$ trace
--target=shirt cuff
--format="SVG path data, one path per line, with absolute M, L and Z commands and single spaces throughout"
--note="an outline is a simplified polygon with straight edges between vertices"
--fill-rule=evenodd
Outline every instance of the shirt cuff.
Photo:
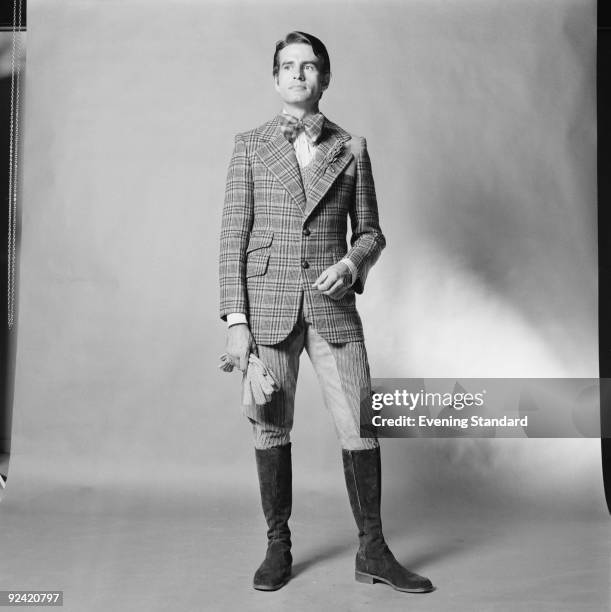
M 245 314 L 241 313 L 229 313 L 227 316 L 227 327 L 232 327 L 230 326 L 243 323 L 248 324 L 247 319 Z
M 339 262 L 346 264 L 350 270 L 351 274 L 351 286 L 354 284 L 358 276 L 358 271 L 354 263 L 348 258 L 344 258 Z

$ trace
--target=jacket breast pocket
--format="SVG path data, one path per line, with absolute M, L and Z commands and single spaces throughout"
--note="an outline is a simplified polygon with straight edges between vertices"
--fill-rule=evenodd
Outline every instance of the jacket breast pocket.
M 263 275 L 266 273 L 269 261 L 271 246 L 273 239 L 273 231 L 259 231 L 252 232 L 246 253 L 247 258 L 246 269 L 246 278 Z

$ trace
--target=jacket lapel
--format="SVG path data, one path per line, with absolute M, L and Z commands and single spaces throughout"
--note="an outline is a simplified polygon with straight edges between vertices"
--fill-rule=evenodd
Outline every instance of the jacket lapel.
M 270 138 L 257 149 L 256 154 L 292 197 L 304 215 L 308 216 L 320 202 L 340 174 L 352 159 L 352 153 L 346 144 L 351 138 L 350 134 L 326 118 L 321 137 L 312 164 L 308 193 L 309 197 L 306 202 L 301 174 L 293 147 L 283 135 L 279 128 L 279 120 L 277 116 L 269 125 Z
M 277 118 L 270 126 L 273 130 L 271 139 L 264 143 L 257 149 L 256 153 L 269 170 L 278 180 L 292 197 L 303 213 L 305 212 L 306 200 L 300 171 L 293 146 L 287 140 L 278 128 Z
M 353 157 L 350 148 L 346 146 L 346 142 L 351 138 L 350 134 L 335 124 L 326 119 L 321 138 L 318 144 L 310 175 L 308 199 L 305 212 L 307 217 L 321 201 L 340 174 L 346 167 Z

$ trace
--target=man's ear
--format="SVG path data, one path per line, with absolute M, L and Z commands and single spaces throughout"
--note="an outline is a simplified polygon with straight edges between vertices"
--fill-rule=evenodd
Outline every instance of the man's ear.
M 277 73 L 276 75 L 273 75 L 274 85 L 276 92 L 279 92 L 279 81 Z
M 329 85 L 331 77 L 331 74 L 332 73 L 328 72 L 323 75 L 322 80 L 322 87 L 323 91 L 327 89 Z

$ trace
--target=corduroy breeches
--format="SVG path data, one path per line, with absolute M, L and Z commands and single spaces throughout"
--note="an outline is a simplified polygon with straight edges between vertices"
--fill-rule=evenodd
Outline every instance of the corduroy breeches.
M 300 357 L 305 348 L 317 376 L 325 405 L 332 417 L 342 449 L 353 450 L 373 449 L 379 445 L 376 438 L 360 438 L 360 400 L 371 395 L 370 371 L 364 342 L 358 341 L 336 344 L 327 342 L 314 328 L 308 320 L 307 314 L 301 307 L 298 323 L 286 339 L 276 345 L 258 345 L 259 358 L 274 372 L 281 386 L 280 390 L 275 392 L 270 403 L 263 405 L 244 406 L 243 411 L 252 423 L 255 447 L 261 449 L 283 445 L 289 443 L 293 422 L 295 394 L 298 376 Z

